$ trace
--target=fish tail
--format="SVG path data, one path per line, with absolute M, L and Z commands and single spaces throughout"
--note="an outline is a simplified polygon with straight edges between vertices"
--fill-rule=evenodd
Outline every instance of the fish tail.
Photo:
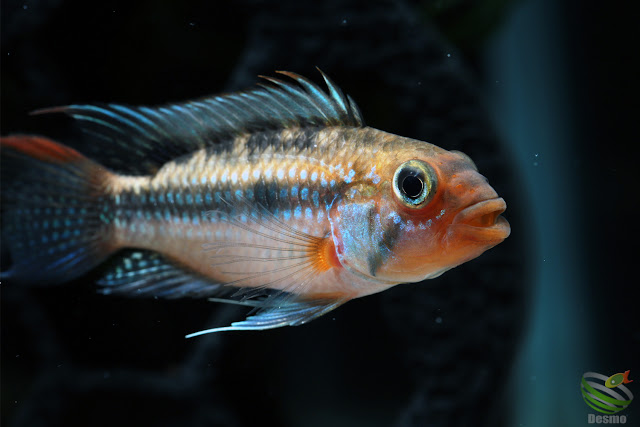
M 106 188 L 113 174 L 101 166 L 72 149 L 46 138 L 28 135 L 14 135 L 0 138 L 0 153 L 2 169 L 2 242 L 9 251 L 12 266 L 2 273 L 1 278 L 33 283 L 52 284 L 67 281 L 83 274 L 101 262 L 115 249 L 111 243 L 111 229 Z

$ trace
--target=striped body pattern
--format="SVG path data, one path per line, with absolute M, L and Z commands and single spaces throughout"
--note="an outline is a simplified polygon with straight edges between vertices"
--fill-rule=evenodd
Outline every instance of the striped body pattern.
M 226 330 L 265 329 L 305 323 L 353 299 L 381 291 L 401 283 L 432 278 L 480 254 L 509 236 L 509 225 L 500 215 L 507 207 L 466 155 L 365 126 L 356 104 L 323 74 L 329 93 L 294 73 L 281 73 L 293 79 L 297 85 L 268 77 L 269 84 L 254 90 L 159 108 L 79 105 L 49 109 L 41 112 L 62 112 L 75 118 L 95 144 L 87 157 L 71 148 L 41 137 L 19 135 L 2 138 L 3 166 L 10 170 L 13 184 L 3 194 L 3 206 L 10 206 L 2 235 L 10 237 L 14 266 L 2 276 L 22 281 L 57 283 L 78 276 L 113 255 L 117 261 L 100 282 L 104 293 L 169 297 L 215 297 L 216 301 L 244 304 L 259 309 L 244 321 L 194 334 Z M 35 210 L 46 213 L 42 221 L 23 213 Z M 65 224 L 60 231 L 43 227 L 50 221 Z M 60 186 L 46 186 L 54 179 Z

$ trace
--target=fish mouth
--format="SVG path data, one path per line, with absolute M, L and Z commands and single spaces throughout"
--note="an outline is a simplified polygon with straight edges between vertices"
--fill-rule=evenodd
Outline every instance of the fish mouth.
M 507 220 L 500 215 L 506 210 L 506 202 L 501 198 L 496 198 L 476 203 L 464 209 L 457 214 L 452 221 L 452 225 L 456 230 L 472 240 L 481 241 L 501 241 L 507 238 L 510 233 L 510 226 Z

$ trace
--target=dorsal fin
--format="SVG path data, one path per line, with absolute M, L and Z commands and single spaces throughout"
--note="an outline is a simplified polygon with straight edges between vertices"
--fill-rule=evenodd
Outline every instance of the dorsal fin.
M 342 126 L 363 127 L 364 123 L 358 108 L 354 101 L 344 93 L 320 70 L 328 89 L 328 93 L 304 77 L 290 72 L 277 72 L 292 79 L 293 83 L 269 77 L 263 77 L 268 83 L 259 84 L 257 88 L 242 92 L 206 98 L 188 102 L 157 107 L 135 107 L 115 104 L 93 105 L 74 105 L 38 110 L 34 114 L 58 112 L 64 113 L 79 121 L 82 130 L 93 137 L 88 148 L 96 158 L 106 166 L 123 173 L 136 174 L 148 174 L 154 172 L 165 163 L 178 157 L 206 147 L 229 143 L 238 135 L 255 132 L 295 127 L 318 126 Z

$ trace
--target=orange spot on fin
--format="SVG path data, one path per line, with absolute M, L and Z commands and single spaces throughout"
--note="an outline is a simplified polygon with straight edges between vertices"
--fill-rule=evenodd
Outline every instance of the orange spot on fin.
M 340 261 L 337 256 L 335 246 L 331 235 L 328 235 L 318 243 L 316 252 L 317 260 L 315 266 L 319 272 L 323 272 L 331 268 L 336 267 L 341 267 Z
M 4 149 L 10 149 L 36 159 L 47 162 L 56 163 L 64 163 L 83 160 L 85 157 L 75 150 L 65 146 L 47 138 L 30 135 L 14 135 L 0 138 L 0 146 Z
M 633 382 L 633 380 L 629 380 L 628 378 L 630 371 L 631 370 L 628 370 L 624 372 L 623 377 L 623 384 L 625 384 Z

